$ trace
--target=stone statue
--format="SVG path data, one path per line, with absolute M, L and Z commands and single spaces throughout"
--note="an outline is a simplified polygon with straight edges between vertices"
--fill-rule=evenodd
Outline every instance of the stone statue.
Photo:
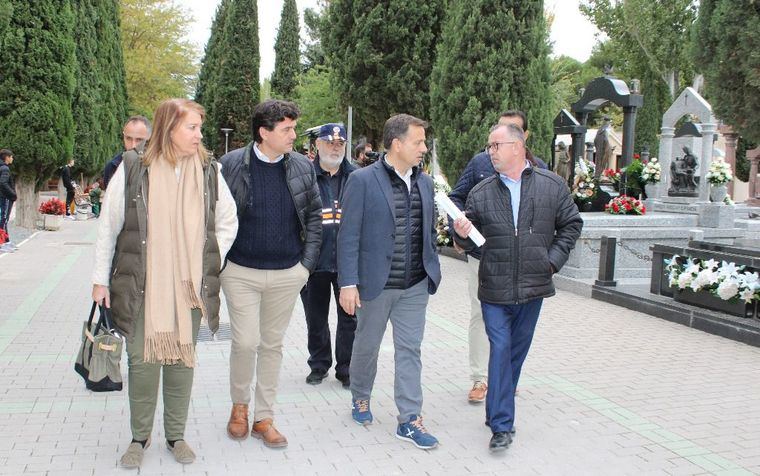
M 614 146 L 610 146 L 609 135 L 611 128 L 611 120 L 608 116 L 604 116 L 604 123 L 598 130 L 594 140 L 594 146 L 596 151 L 595 158 L 595 176 L 598 178 L 603 171 L 608 168 L 614 151 Z
M 671 164 L 671 185 L 667 193 L 672 196 L 698 196 L 697 188 L 698 184 L 695 176 L 695 172 L 698 166 L 698 160 L 691 152 L 688 146 L 684 146 L 682 149 L 684 153 L 683 157 L 676 157 Z
M 561 177 L 566 181 L 568 181 L 571 173 L 572 162 L 566 146 L 564 142 L 560 141 L 557 145 L 559 150 L 557 153 L 555 163 L 555 173 Z

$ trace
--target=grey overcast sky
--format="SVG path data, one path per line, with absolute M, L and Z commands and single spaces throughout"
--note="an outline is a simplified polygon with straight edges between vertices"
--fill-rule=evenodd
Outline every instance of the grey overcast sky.
M 595 26 L 583 17 L 578 8 L 579 0 L 545 0 L 545 8 L 556 15 L 550 36 L 555 56 L 566 55 L 584 62 L 590 56 L 591 50 L 596 41 L 595 35 L 598 31 Z M 258 2 L 260 50 L 261 60 L 260 78 L 263 79 L 270 76 L 274 67 L 274 46 L 283 0 L 265 0 Z M 219 0 L 185 0 L 176 2 L 192 14 L 195 21 L 189 32 L 189 39 L 198 46 L 199 59 L 202 55 L 204 46 L 209 37 L 211 24 Z M 304 9 L 317 7 L 317 0 L 297 0 L 298 7 L 302 14 Z M 301 26 L 303 30 L 303 20 Z

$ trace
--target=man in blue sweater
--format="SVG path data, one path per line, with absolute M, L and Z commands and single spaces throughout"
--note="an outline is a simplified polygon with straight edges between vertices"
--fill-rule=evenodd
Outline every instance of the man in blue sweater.
M 469 274 L 468 287 L 470 299 L 470 318 L 468 339 L 469 351 L 469 361 L 473 386 L 468 395 L 468 402 L 475 404 L 484 402 L 487 394 L 489 344 L 484 325 L 480 302 L 478 298 L 478 271 L 481 254 L 481 249 L 477 248 L 468 253 L 468 264 Z M 496 174 L 490 155 L 484 150 L 474 156 L 466 167 L 449 196 L 459 209 L 463 210 L 469 193 L 480 181 Z M 500 125 L 514 124 L 523 130 L 525 139 L 529 137 L 527 116 L 523 111 L 509 110 L 502 113 L 498 121 Z M 547 165 L 539 158 L 536 157 L 525 147 L 525 159 L 534 167 L 547 169 Z
M 222 173 L 237 204 L 239 226 L 237 236 L 227 256 L 227 262 L 221 274 L 221 282 L 228 304 L 232 334 L 230 361 L 230 391 L 233 406 L 227 429 L 228 435 L 234 439 L 244 439 L 249 435 L 262 440 L 267 447 L 286 447 L 288 441 L 273 425 L 273 411 L 282 359 L 282 344 L 298 294 L 317 264 L 321 240 L 322 205 L 314 168 L 308 158 L 291 150 L 296 138 L 296 121 L 301 113 L 294 103 L 278 100 L 269 100 L 255 106 L 251 122 L 253 142 L 222 157 Z M 248 427 L 248 409 L 254 372 L 256 376 L 255 401 L 252 429 Z

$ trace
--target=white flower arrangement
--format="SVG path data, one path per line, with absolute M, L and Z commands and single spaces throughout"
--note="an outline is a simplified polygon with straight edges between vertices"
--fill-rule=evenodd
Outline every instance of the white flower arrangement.
M 660 182 L 661 172 L 661 166 L 656 157 L 653 157 L 645 164 L 642 171 L 640 176 L 642 181 L 647 184 L 652 184 Z
M 695 292 L 702 291 L 707 291 L 725 301 L 739 299 L 747 303 L 760 300 L 760 275 L 756 272 L 747 271 L 745 266 L 738 266 L 732 262 L 723 261 L 719 264 L 715 259 L 705 260 L 681 257 L 675 254 L 670 260 L 665 260 L 670 286 L 681 290 L 690 289 Z
M 732 172 L 730 165 L 720 158 L 712 161 L 705 176 L 708 182 L 715 185 L 723 185 L 732 180 L 733 179 Z
M 451 188 L 444 178 L 442 176 L 436 175 L 434 178 L 434 193 L 441 192 L 447 195 L 451 192 Z
M 576 165 L 575 170 L 574 184 L 572 194 L 576 202 L 582 202 L 591 201 L 597 193 L 597 187 L 596 180 L 594 177 L 595 169 L 595 165 L 582 157 Z

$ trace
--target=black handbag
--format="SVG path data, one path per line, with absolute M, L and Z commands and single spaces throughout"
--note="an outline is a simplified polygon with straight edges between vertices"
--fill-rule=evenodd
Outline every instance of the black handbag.
M 84 322 L 81 346 L 75 364 L 75 371 L 84 379 L 87 389 L 96 392 L 121 391 L 123 386 L 120 365 L 122 350 L 124 342 L 123 337 L 115 331 L 111 321 L 109 309 L 98 305 L 94 301 L 88 319 Z M 95 311 L 99 306 L 100 316 L 97 322 L 93 324 Z

